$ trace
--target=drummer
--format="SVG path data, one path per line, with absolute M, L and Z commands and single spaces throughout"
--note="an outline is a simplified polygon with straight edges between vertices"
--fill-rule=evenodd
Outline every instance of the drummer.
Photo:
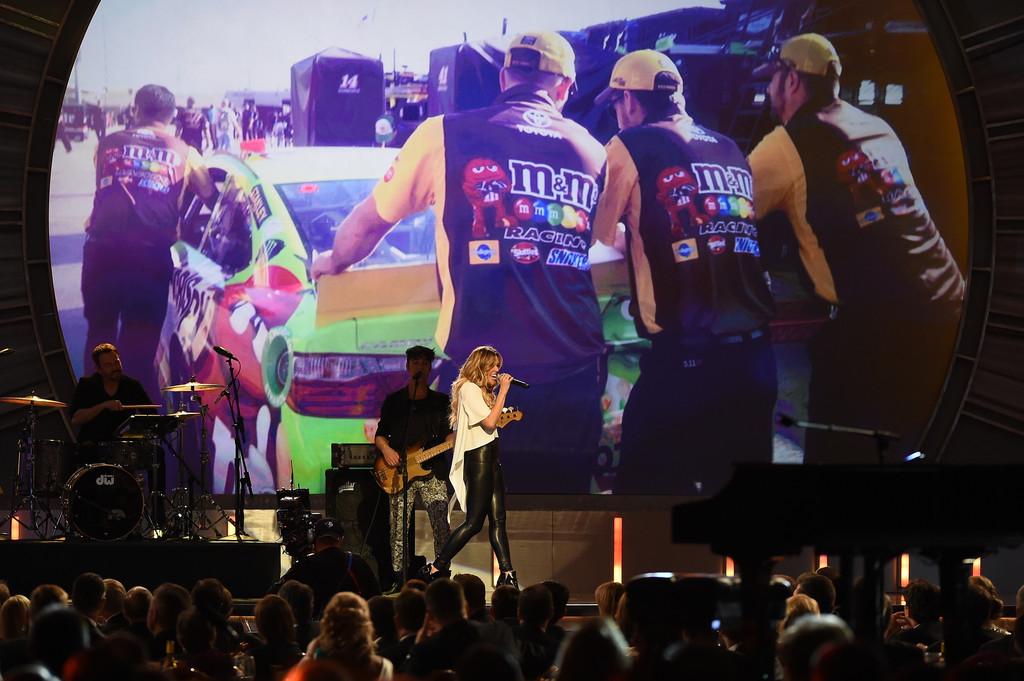
M 125 405 L 149 405 L 153 403 L 140 382 L 134 378 L 124 375 L 117 348 L 108 342 L 97 346 L 91 354 L 97 372 L 81 378 L 77 385 L 70 407 L 72 425 L 78 427 L 79 460 L 81 464 L 95 463 L 97 459 L 97 444 L 117 439 L 119 428 L 130 415 L 139 412 L 156 414 L 155 409 L 128 409 Z
M 97 372 L 79 379 L 70 407 L 72 425 L 79 427 L 78 444 L 79 465 L 95 463 L 100 459 L 99 444 L 117 440 L 119 427 L 134 413 L 157 413 L 154 408 L 135 409 L 128 405 L 149 405 L 154 404 L 140 382 L 134 378 L 124 375 L 117 348 L 113 344 L 104 343 L 97 346 L 91 354 Z M 151 510 L 153 524 L 162 527 L 165 519 L 165 509 L 162 496 L 166 489 L 165 457 L 163 448 L 158 446 L 154 450 L 155 465 L 148 475 L 148 485 L 150 493 L 159 492 L 154 497 Z

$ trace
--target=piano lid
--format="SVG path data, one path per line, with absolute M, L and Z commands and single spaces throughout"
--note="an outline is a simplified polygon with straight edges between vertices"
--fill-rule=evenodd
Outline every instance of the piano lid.
M 1024 542 L 1024 530 L 1017 493 L 1024 488 L 1024 465 L 935 465 L 913 463 L 897 465 L 832 465 L 738 464 L 731 480 L 712 498 L 683 503 L 673 507 L 672 526 L 673 543 L 708 543 L 716 554 L 734 557 L 766 557 L 798 554 L 803 546 L 814 546 L 819 552 L 924 552 L 937 549 L 962 549 L 974 556 L 999 547 L 1014 547 Z

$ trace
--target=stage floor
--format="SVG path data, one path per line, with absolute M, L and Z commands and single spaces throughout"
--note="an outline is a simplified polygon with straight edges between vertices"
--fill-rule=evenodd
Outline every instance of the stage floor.
M 198 579 L 217 577 L 237 599 L 261 598 L 281 573 L 281 544 L 251 540 L 240 541 L 232 537 L 213 540 L 146 539 L 103 542 L 84 539 L 48 540 L 0 540 L 0 575 L 7 583 L 11 592 L 28 595 L 35 586 L 46 583 L 59 585 L 70 593 L 75 578 L 83 572 L 95 572 L 105 578 L 116 578 L 127 588 L 142 586 L 153 589 L 165 582 L 177 583 L 190 590 Z

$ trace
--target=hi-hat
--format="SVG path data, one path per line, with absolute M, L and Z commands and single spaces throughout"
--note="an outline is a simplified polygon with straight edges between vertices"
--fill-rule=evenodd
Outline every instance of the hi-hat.
M 224 389 L 225 385 L 199 383 L 194 381 L 188 383 L 163 387 L 162 390 L 166 392 L 181 392 L 204 391 L 219 390 Z
M 200 416 L 201 414 L 197 412 L 180 411 L 166 415 L 171 418 L 176 418 L 180 420 L 185 420 L 196 417 Z
M 25 404 L 40 407 L 57 407 L 62 408 L 67 407 L 66 403 L 55 400 L 39 397 L 35 395 L 30 395 L 23 397 L 16 397 L 12 396 L 4 397 L 0 397 L 0 402 L 5 402 L 19 404 Z

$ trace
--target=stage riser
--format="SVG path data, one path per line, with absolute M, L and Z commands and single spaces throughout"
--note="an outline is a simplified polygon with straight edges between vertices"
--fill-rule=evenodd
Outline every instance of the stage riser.
M 221 580 L 235 598 L 260 598 L 280 575 L 281 546 L 276 543 L 223 539 L 215 541 L 148 540 L 107 542 L 85 541 L 36 541 L 24 540 L 0 542 L 0 578 L 5 579 L 12 593 L 28 595 L 35 586 L 46 583 L 59 585 L 69 592 L 76 577 L 83 572 L 95 572 L 106 578 L 116 578 L 128 588 L 138 585 L 153 589 L 165 582 L 177 583 L 190 590 L 197 580 L 213 576 Z

